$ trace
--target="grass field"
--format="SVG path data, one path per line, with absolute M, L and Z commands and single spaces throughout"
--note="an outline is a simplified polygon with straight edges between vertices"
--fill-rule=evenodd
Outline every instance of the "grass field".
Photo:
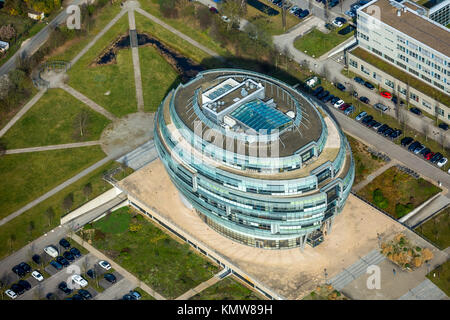
M 428 239 L 434 243 L 438 246 L 443 250 L 450 246 L 450 207 L 448 207 L 442 211 L 426 222 L 414 230 L 421 234 Z
M 61 89 L 49 89 L 42 97 L 4 136 L 8 149 L 42 146 L 85 141 L 98 140 L 104 128 L 108 125 L 110 121 L 101 115 L 93 111 L 75 98 Z M 76 121 L 82 111 L 88 114 L 88 119 L 87 124 L 82 137 Z
M 0 158 L 0 178 L 3 182 L 0 186 L 0 193 L 2 197 L 0 204 L 0 217 L 4 217 L 17 210 L 29 202 L 40 196 L 94 163 L 105 157 L 105 155 L 99 146 L 68 149 L 6 155 Z
M 349 24 L 345 24 L 345 25 L 339 28 L 333 30 L 328 33 L 324 33 L 319 30 L 315 28 L 310 32 L 295 40 L 294 45 L 295 48 L 302 52 L 305 52 L 310 56 L 318 58 L 324 54 L 337 46 L 349 38 L 354 35 L 354 31 L 351 32 L 345 35 L 338 34 L 338 31 L 346 27 Z
M 142 73 L 142 81 L 145 111 L 155 112 L 168 91 L 178 83 L 177 79 L 178 75 L 171 65 L 167 62 L 165 60 L 154 47 L 149 46 L 139 48 L 139 55 Z
M 450 296 L 450 260 L 448 260 L 440 266 L 430 272 L 426 277 L 430 280 L 443 291 L 445 292 L 447 296 Z
M 239 282 L 235 279 L 231 277 L 228 277 L 206 289 L 202 291 L 196 295 L 190 298 L 190 300 L 263 300 L 257 294 Z
M 109 215 L 96 222 L 92 226 L 95 230 L 93 245 L 101 250 L 113 260 L 132 273 L 142 281 L 167 298 L 175 298 L 213 276 L 219 269 L 192 251 L 187 244 L 181 244 L 173 239 L 139 214 L 133 217 L 129 217 L 132 212 L 129 208 L 125 207 L 115 211 Z M 91 225 L 86 225 L 84 229 L 89 229 Z
M 347 138 L 350 144 L 355 163 L 355 178 L 354 185 L 358 184 L 359 182 L 364 181 L 367 177 L 369 175 L 387 163 L 380 159 L 373 157 L 367 150 L 367 146 L 362 143 L 351 136 L 347 135 Z
M 91 63 L 121 35 L 126 34 L 128 29 L 128 16 L 124 15 L 106 34 L 101 37 L 98 41 L 68 72 L 70 85 L 115 115 L 120 117 L 137 111 L 136 93 L 135 89 L 133 65 L 131 53 L 131 49 L 122 49 L 117 52 L 116 63 L 107 65 L 97 66 L 91 66 Z M 110 95 L 104 95 L 109 91 Z
M 69 194 L 73 194 L 73 204 L 72 209 L 77 208 L 86 202 L 96 197 L 102 193 L 112 188 L 110 184 L 103 180 L 102 177 L 104 172 L 119 166 L 116 161 L 111 161 L 95 170 L 88 175 L 84 177 L 32 208 L 28 210 L 18 217 L 10 221 L 4 225 L 0 226 L 0 258 L 3 258 L 15 250 L 17 250 L 29 242 L 37 238 L 60 224 L 60 217 L 66 213 L 62 207 L 63 199 Z M 84 186 L 88 184 L 92 185 L 92 193 L 87 196 L 83 191 Z M 50 220 L 46 212 L 51 207 L 54 211 L 54 217 Z M 122 179 L 125 175 L 131 173 L 132 169 L 127 169 L 126 173 L 121 174 L 115 178 L 118 180 Z M 33 221 L 35 226 L 33 231 L 29 232 L 30 221 Z M 12 233 L 15 235 L 15 239 L 11 244 L 10 237 Z
M 376 178 L 370 183 L 362 189 L 358 191 L 359 195 L 383 209 L 397 219 L 403 216 L 442 190 L 440 188 L 421 178 L 416 179 L 407 174 L 402 172 L 395 167 L 391 167 Z

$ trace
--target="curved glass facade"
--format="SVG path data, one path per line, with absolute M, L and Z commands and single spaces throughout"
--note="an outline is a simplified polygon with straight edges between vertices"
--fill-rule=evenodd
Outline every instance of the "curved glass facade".
M 155 144 L 161 159 L 172 181 L 184 198 L 189 201 L 204 221 L 218 232 L 234 240 L 251 246 L 272 249 L 303 247 L 309 235 L 325 228 L 330 231 L 333 217 L 341 211 L 349 194 L 354 178 L 354 163 L 347 140 L 331 117 L 323 116 L 308 99 L 286 84 L 264 75 L 244 70 L 221 69 L 202 72 L 194 79 L 169 93 L 158 109 L 155 120 Z M 279 156 L 255 156 L 237 152 L 233 149 L 223 149 L 221 144 L 213 144 L 202 136 L 197 129 L 198 123 L 191 127 L 189 121 L 194 117 L 211 130 L 216 129 L 227 137 L 234 137 L 235 141 L 241 139 L 248 144 L 248 134 L 227 128 L 204 114 L 205 104 L 201 105 L 201 87 L 218 85 L 228 79 L 232 79 L 237 86 L 242 86 L 246 79 L 253 79 L 265 92 L 261 101 L 271 108 L 277 108 L 287 114 L 292 110 L 292 127 L 283 132 L 276 133 L 284 148 Z M 308 125 L 314 125 L 316 134 L 308 140 Z M 249 95 L 241 93 L 241 101 Z M 231 104 L 239 104 L 235 97 Z M 293 134 L 299 134 L 297 139 Z M 293 145 L 285 146 L 288 142 Z

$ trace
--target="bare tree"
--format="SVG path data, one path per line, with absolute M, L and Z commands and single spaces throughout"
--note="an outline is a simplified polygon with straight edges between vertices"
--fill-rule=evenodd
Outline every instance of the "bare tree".
M 16 240 L 16 236 L 13 232 L 12 235 L 11 233 L 9 238 L 10 246 L 10 250 L 12 251 L 14 245 Z
M 83 194 L 85 195 L 86 199 L 87 200 L 92 193 L 93 192 L 92 185 L 93 184 L 90 183 L 86 184 L 83 188 Z
M 425 136 L 426 142 L 428 139 L 428 134 L 429 134 L 431 130 L 429 129 L 431 129 L 428 123 L 424 121 L 421 121 L 422 129 L 422 131 Z
M 83 109 L 77 116 L 75 119 L 75 121 L 74 125 L 78 132 L 79 129 L 79 136 L 82 137 L 83 137 L 87 130 L 87 128 L 89 120 L 89 114 L 87 111 Z
M 73 193 L 69 193 L 64 199 L 62 205 L 63 209 L 67 212 L 70 210 L 73 205 L 74 200 L 73 197 Z
M 323 78 L 327 79 L 329 75 L 329 71 L 327 66 L 324 64 L 320 73 Z
M 8 24 L 10 25 L 4 25 L 0 27 L 0 39 L 7 40 L 9 40 L 16 37 L 16 31 L 12 24 Z
M 51 225 L 55 216 L 55 213 L 52 207 L 49 207 L 45 212 L 46 217 L 47 215 L 48 222 L 48 226 L 52 226 Z
M 285 0 L 282 0 L 282 21 L 283 31 L 286 31 L 287 24 L 286 23 L 286 11 L 287 11 L 286 9 Z
M 32 237 L 33 232 L 35 229 L 35 223 L 32 219 L 31 221 L 29 221 L 28 227 L 27 229 L 29 234 L 30 240 Z

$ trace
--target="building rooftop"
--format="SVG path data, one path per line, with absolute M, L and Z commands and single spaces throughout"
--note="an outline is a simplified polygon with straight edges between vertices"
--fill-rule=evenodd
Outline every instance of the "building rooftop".
M 434 22 L 425 16 L 422 16 L 417 13 L 410 4 L 404 6 L 406 11 L 399 9 L 391 4 L 389 0 L 378 0 L 372 2 L 361 9 L 365 13 L 370 15 L 368 8 L 372 5 L 377 5 L 380 9 L 380 15 L 379 20 L 388 25 L 411 37 L 437 51 L 440 52 L 450 58 L 450 31 L 446 28 Z M 397 3 L 396 3 L 399 8 L 403 5 Z M 397 13 L 400 10 L 401 12 L 399 17 Z

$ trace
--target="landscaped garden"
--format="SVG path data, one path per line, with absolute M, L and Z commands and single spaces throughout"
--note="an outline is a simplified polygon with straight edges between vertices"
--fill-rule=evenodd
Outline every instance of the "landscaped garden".
M 444 250 L 450 246 L 450 207 L 446 208 L 432 218 L 419 226 L 414 230 L 421 234 L 435 244 L 441 249 Z
M 305 300 L 347 300 L 349 299 L 342 294 L 342 293 L 337 290 L 336 290 L 330 285 L 320 285 L 322 286 L 317 286 L 316 289 L 302 299 Z
M 430 280 L 443 291 L 445 292 L 447 296 L 450 296 L 450 260 L 447 260 L 446 262 L 441 265 L 437 267 L 428 274 L 427 277 Z
M 356 192 L 361 196 L 381 209 L 382 209 L 397 219 L 405 215 L 436 194 L 442 191 L 440 188 L 422 178 L 416 179 L 394 167 L 391 167 L 377 177 L 370 183 L 362 189 Z
M 190 249 L 189 245 L 180 243 L 172 238 L 141 215 L 127 207 L 123 207 L 104 217 L 91 225 L 86 225 L 81 232 L 81 236 L 89 241 L 113 260 L 128 270 L 153 289 L 167 298 L 175 298 L 201 283 L 209 279 L 220 269 Z
M 251 290 L 232 277 L 228 277 L 215 284 L 208 288 L 207 288 L 196 295 L 190 298 L 190 300 L 261 300 L 262 298 L 258 296 L 255 292 Z

